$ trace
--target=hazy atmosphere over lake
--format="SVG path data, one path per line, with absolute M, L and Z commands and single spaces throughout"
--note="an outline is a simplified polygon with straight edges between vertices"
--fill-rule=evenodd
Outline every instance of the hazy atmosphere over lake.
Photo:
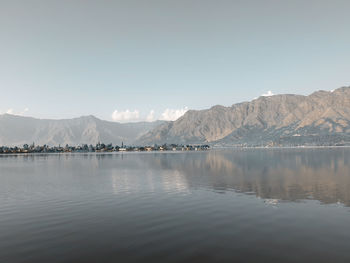
M 350 0 L 48 0 L 0 0 L 0 263 L 134 263 L 138 262 L 165 263 L 259 262 L 294 263 L 350 263 L 350 25 Z

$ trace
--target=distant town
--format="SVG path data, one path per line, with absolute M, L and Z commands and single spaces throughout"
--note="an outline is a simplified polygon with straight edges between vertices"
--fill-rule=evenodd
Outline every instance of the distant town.
M 0 146 L 0 154 L 7 154 L 30 153 L 73 153 L 104 152 L 137 152 L 148 151 L 146 152 L 155 151 L 202 151 L 211 149 L 209 145 L 188 145 L 168 144 L 149 146 L 127 146 L 122 143 L 121 146 L 110 144 L 99 143 L 95 145 L 89 145 L 85 144 L 78 146 L 73 146 L 67 145 L 63 147 L 61 146 L 35 145 L 34 143 L 30 145 L 25 144 L 21 147 L 14 147 Z

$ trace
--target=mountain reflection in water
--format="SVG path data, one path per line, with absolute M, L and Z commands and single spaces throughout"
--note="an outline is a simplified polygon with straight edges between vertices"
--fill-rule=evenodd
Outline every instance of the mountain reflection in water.
M 130 162 L 128 169 L 133 168 L 149 167 L 151 169 L 145 169 L 144 177 L 117 174 L 113 177 L 114 182 L 129 184 L 122 186 L 136 189 L 138 185 L 151 188 L 160 183 L 159 188 L 172 188 L 178 191 L 186 191 L 200 187 L 220 193 L 228 191 L 234 191 L 252 195 L 265 199 L 275 199 L 295 202 L 307 199 L 315 199 L 325 204 L 340 203 L 350 207 L 350 162 L 348 157 L 350 153 L 349 149 L 343 149 L 274 149 L 213 150 L 209 152 L 195 153 L 156 153 L 157 158 L 148 154 L 144 155 L 124 156 L 124 164 Z M 161 179 L 156 171 L 163 171 Z
M 262 198 L 287 200 L 288 201 L 296 201 L 304 199 L 316 199 L 323 203 L 332 203 L 341 202 L 348 206 L 350 205 L 350 164 L 348 156 L 345 151 L 339 151 L 331 149 L 323 150 L 317 150 L 317 155 L 311 150 L 290 150 L 288 151 L 275 149 L 273 150 L 257 150 L 259 151 L 248 150 L 237 152 L 211 152 L 206 158 L 205 163 L 201 163 L 199 159 L 196 165 L 196 170 L 201 169 L 202 176 L 206 176 L 214 189 L 223 191 L 231 189 L 246 193 L 253 193 Z M 190 175 L 192 167 L 183 166 L 185 174 Z M 214 180 L 213 174 L 217 176 Z
M 48 155 L 30 155 L 0 156 L 0 161 L 18 159 L 28 164 L 30 171 L 21 166 L 17 172 L 35 172 L 29 163 L 41 161 L 51 170 L 62 169 L 62 166 L 57 167 L 59 163 L 64 163 L 64 169 L 74 172 L 81 171 L 96 174 L 102 170 L 110 174 L 113 193 L 120 191 L 127 192 L 143 191 L 186 192 L 200 188 L 221 193 L 232 191 L 253 195 L 259 198 L 295 202 L 307 199 L 315 199 L 324 204 L 341 203 L 350 207 L 350 148 L 322 148 L 320 149 L 221 149 L 204 152 L 197 152 L 175 153 L 171 152 L 153 153 L 99 154 L 72 154 L 52 156 Z M 15 173 L 9 163 L 8 167 L 2 165 L 3 174 L 7 168 Z
M 205 152 L 174 152 L 82 154 L 16 155 L 0 156 L 0 262 L 22 263 L 41 262 L 61 263 L 74 262 L 94 263 L 101 262 L 279 262 L 318 262 L 350 262 L 349 248 L 350 233 L 348 225 L 350 214 L 350 148 L 322 149 L 216 149 Z

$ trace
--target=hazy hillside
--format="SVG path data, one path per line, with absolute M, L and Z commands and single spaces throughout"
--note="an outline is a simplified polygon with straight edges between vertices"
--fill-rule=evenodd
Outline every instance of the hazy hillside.
M 196 111 L 192 110 L 187 112 L 184 116 L 173 122 L 164 123 L 141 137 L 140 142 L 148 144 L 155 143 L 210 143 L 220 145 L 299 145 L 308 144 L 312 145 L 341 144 L 350 143 L 350 87 L 343 87 L 331 92 L 325 91 L 318 91 L 308 96 L 284 94 L 258 98 L 251 101 L 235 104 L 230 107 L 216 106 L 206 110 Z
M 72 145 L 76 145 L 85 143 L 90 144 L 95 144 L 99 142 L 121 144 L 122 141 L 127 144 L 133 143 L 137 138 L 151 129 L 163 123 L 162 121 L 152 122 L 126 123 L 125 124 L 113 122 L 104 121 L 92 116 L 87 116 L 71 119 L 54 120 L 40 119 L 5 114 L 0 116 L 0 145 L 6 145 L 8 146 L 28 144 L 35 142 L 35 144 L 62 145 L 68 144 Z
M 104 121 L 92 116 L 86 116 L 72 119 L 54 120 L 37 119 L 6 114 L 0 116 L 0 145 L 22 145 L 26 143 L 46 144 L 50 145 L 67 144 L 74 145 L 86 143 L 93 144 L 100 142 L 119 144 L 123 141 L 127 144 L 206 143 L 225 146 L 236 145 L 246 145 L 250 146 L 265 145 L 283 146 L 288 145 L 350 145 L 350 87 L 343 87 L 332 92 L 324 91 L 318 91 L 308 96 L 286 94 L 266 97 L 260 97 L 252 101 L 235 104 L 230 107 L 216 106 L 206 110 L 197 111 L 191 110 L 177 120 L 172 122 L 159 121 L 155 122 L 126 123 L 126 124 Z

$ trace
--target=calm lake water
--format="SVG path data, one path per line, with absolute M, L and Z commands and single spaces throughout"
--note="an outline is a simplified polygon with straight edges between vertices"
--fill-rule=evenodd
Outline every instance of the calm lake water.
M 256 262 L 350 262 L 350 148 L 334 149 L 223 149 L 204 152 L 83 154 L 67 154 L 0 156 L 0 263 L 31 262 Z

